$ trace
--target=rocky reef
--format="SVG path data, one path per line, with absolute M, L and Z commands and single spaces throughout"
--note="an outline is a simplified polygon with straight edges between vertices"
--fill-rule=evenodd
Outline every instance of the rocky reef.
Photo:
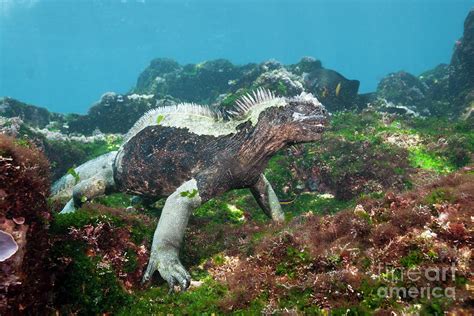
M 472 113 L 474 98 L 474 10 L 466 18 L 463 38 L 457 42 L 450 65 L 441 65 L 418 76 L 402 71 L 391 74 L 380 81 L 376 93 L 359 94 L 359 81 L 348 79 L 334 70 L 324 68 L 321 61 L 307 56 L 289 66 L 272 59 L 258 64 L 236 65 L 223 59 L 185 65 L 163 58 L 154 59 L 139 76 L 135 88 L 126 93 L 104 93 L 85 115 L 55 113 L 9 98 L 0 101 L 0 314 L 146 315 L 175 313 L 310 314 L 358 315 L 363 314 L 472 314 L 472 266 L 474 191 L 474 117 Z M 141 115 L 150 109 L 179 102 L 205 103 L 220 109 L 227 109 L 241 96 L 259 87 L 265 87 L 284 97 L 311 91 L 331 112 L 331 125 L 319 142 L 287 147 L 271 159 L 264 174 L 274 187 L 286 216 L 285 223 L 269 224 L 248 190 L 237 190 L 211 200 L 196 210 L 186 231 L 182 260 L 194 279 L 188 292 L 170 295 L 163 281 L 157 275 L 151 288 L 139 284 L 148 259 L 153 232 L 165 201 L 141 200 L 127 194 L 115 194 L 87 201 L 75 214 L 57 214 L 62 206 L 48 201 L 50 182 L 67 173 L 75 166 L 119 147 L 123 136 Z M 438 297 L 389 295 L 389 289 L 434 288 L 444 293 Z M 399 278 L 410 271 L 447 271 L 444 279 L 433 280 L 425 276 L 415 281 Z
M 169 59 L 154 59 L 149 66 L 140 76 L 137 82 L 137 87 L 133 92 L 153 94 L 163 97 L 167 95 L 171 95 L 183 101 L 210 104 L 227 104 L 238 95 L 258 87 L 265 87 L 283 96 L 293 96 L 305 91 L 312 93 L 325 102 L 329 110 L 345 109 L 354 108 L 359 86 L 358 80 L 349 80 L 335 71 L 323 68 L 321 61 L 306 56 L 299 63 L 286 66 L 274 60 L 267 61 L 260 64 L 250 64 L 242 66 L 236 66 L 228 61 L 220 59 L 199 64 L 182 66 Z
M 28 141 L 17 140 L 0 134 L 0 232 L 1 236 L 0 259 L 0 313 L 7 315 L 20 314 L 23 310 L 38 311 L 44 311 L 50 300 L 51 278 L 49 271 L 49 239 L 47 231 L 47 222 L 51 219 L 50 210 L 47 203 L 50 188 L 49 173 L 49 164 L 45 157 Z
M 390 74 L 379 83 L 377 90 L 377 96 L 387 102 L 382 106 L 394 112 L 407 113 L 426 116 L 444 116 L 469 118 L 472 114 L 474 102 L 474 11 L 470 11 L 464 23 L 464 36 L 456 42 L 450 65 L 443 64 L 418 76 L 412 75 L 403 71 Z
M 349 80 L 335 71 L 322 68 L 321 62 L 305 56 L 298 64 L 286 66 L 273 60 L 257 64 L 237 66 L 226 60 L 222 59 L 205 62 L 198 64 L 181 65 L 170 59 L 155 59 L 139 76 L 136 87 L 128 93 L 120 94 L 112 92 L 104 93 L 96 103 L 91 107 L 86 115 L 72 114 L 65 115 L 49 112 L 45 109 L 32 106 L 10 98 L 5 98 L 0 101 L 0 115 L 7 118 L 18 117 L 31 127 L 61 132 L 67 134 L 93 135 L 100 133 L 126 133 L 136 121 L 147 111 L 160 106 L 170 105 L 179 102 L 192 102 L 220 107 L 230 106 L 238 97 L 259 87 L 265 87 L 282 96 L 293 96 L 305 91 L 313 93 L 323 101 L 330 110 L 354 109 L 360 106 L 358 95 L 359 81 Z
M 385 112 L 414 115 L 470 118 L 474 100 L 473 84 L 474 36 L 474 14 L 471 10 L 466 19 L 463 38 L 456 42 L 450 65 L 442 64 L 417 76 L 403 71 L 393 73 L 382 79 L 374 93 L 358 94 L 360 81 L 348 79 L 336 71 L 324 68 L 321 61 L 310 57 L 304 57 L 297 64 L 285 65 L 272 59 L 258 64 L 236 65 L 225 59 L 212 60 L 196 64 L 181 65 L 172 59 L 160 58 L 152 60 L 149 66 L 139 75 L 136 87 L 127 93 L 107 92 L 91 107 L 86 115 L 49 113 L 46 109 L 25 104 L 10 98 L 0 99 L 0 115 L 8 118 L 19 117 L 32 127 L 56 129 L 67 134 L 74 133 L 89 135 L 100 132 L 105 133 L 125 133 L 141 115 L 150 109 L 179 102 L 192 102 L 220 107 L 229 106 L 240 96 L 259 87 L 265 87 L 282 96 L 292 96 L 304 91 L 312 93 L 323 103 L 330 112 L 364 109 L 368 106 L 376 107 Z

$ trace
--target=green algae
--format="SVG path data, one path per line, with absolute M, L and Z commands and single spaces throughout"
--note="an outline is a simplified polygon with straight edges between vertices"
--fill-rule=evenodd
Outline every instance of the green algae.
M 203 279 L 203 284 L 196 288 L 193 288 L 186 292 L 180 293 L 168 293 L 167 286 L 157 287 L 135 293 L 132 297 L 131 304 L 124 306 L 116 315 L 149 315 L 153 314 L 160 315 L 165 315 L 178 313 L 184 315 L 210 315 L 219 313 L 218 303 L 227 292 L 226 287 L 209 278 Z
M 212 242 L 199 250 L 199 256 L 191 257 L 189 249 L 196 246 L 185 241 L 182 262 L 190 268 L 193 279 L 204 281 L 201 285 L 185 293 L 169 294 L 166 284 L 129 294 L 112 290 L 109 298 L 95 292 L 98 280 L 92 277 L 88 291 L 93 295 L 98 295 L 101 303 L 105 307 L 98 311 L 87 293 L 75 293 L 87 297 L 77 299 L 85 306 L 84 311 L 95 313 L 107 311 L 118 315 L 181 314 L 199 314 L 204 315 L 221 314 L 229 311 L 222 307 L 224 298 L 231 295 L 225 285 L 212 279 L 204 269 L 200 269 L 197 265 L 209 261 L 219 267 L 224 261 L 224 251 L 228 241 L 225 237 L 231 227 L 268 221 L 247 189 L 229 192 L 210 201 L 196 210 L 194 216 L 202 233 L 212 236 Z M 447 151 L 431 146 L 440 136 L 440 132 L 414 121 L 409 123 L 396 120 L 385 126 L 379 114 L 361 114 L 345 113 L 336 116 L 327 140 L 343 139 L 346 143 L 330 152 L 315 153 L 306 150 L 296 164 L 305 167 L 310 166 L 316 157 L 334 169 L 333 177 L 360 172 L 364 166 L 355 160 L 348 163 L 338 162 L 334 157 L 345 155 L 355 147 L 368 143 L 375 147 L 374 153 L 397 151 L 399 147 L 384 142 L 384 133 L 397 133 L 405 135 L 418 135 L 422 140 L 422 145 L 406 149 L 409 154 L 405 159 L 407 166 L 443 173 L 449 172 L 464 164 L 463 159 L 459 164 L 455 164 Z M 318 214 L 333 214 L 343 209 L 355 207 L 356 199 L 342 200 L 315 192 L 305 192 L 297 188 L 299 184 L 290 170 L 291 161 L 282 151 L 270 161 L 266 174 L 281 200 L 284 212 L 291 218 L 307 212 Z M 369 315 L 380 309 L 400 310 L 399 303 L 394 299 L 380 297 L 376 291 L 388 285 L 379 280 L 363 280 L 359 289 L 363 298 L 359 305 L 331 310 L 331 315 Z M 293 289 L 279 298 L 278 308 L 319 315 L 327 315 L 328 311 L 312 305 L 311 290 Z M 292 277 L 298 268 L 314 260 L 307 251 L 288 247 L 286 255 L 277 267 L 276 274 Z M 52 224 L 52 229 L 63 233 L 67 233 L 66 227 L 80 227 L 98 220 L 98 216 L 80 211 L 73 216 L 58 217 L 59 221 Z M 263 294 L 249 303 L 246 308 L 233 310 L 233 314 L 242 315 L 261 313 L 268 304 L 268 295 Z M 130 196 L 118 194 L 94 201 L 110 207 L 127 207 L 130 203 Z M 398 260 L 401 266 L 416 267 L 425 260 L 425 256 L 420 250 L 414 250 Z M 434 313 L 446 310 L 449 303 L 445 300 L 420 301 L 423 312 Z M 450 191 L 434 190 L 424 199 L 428 205 L 452 200 Z M 246 247 L 251 255 L 254 249 L 271 231 L 264 230 L 250 234 L 251 242 Z M 440 131 L 449 137 L 470 137 L 469 132 L 462 128 L 452 127 Z M 411 174 L 410 168 L 397 165 L 386 165 L 381 160 L 380 167 L 393 169 L 393 173 L 401 176 Z M 105 272 L 93 269 L 92 264 L 80 261 L 83 270 L 92 275 Z M 335 268 L 342 264 L 341 255 L 332 255 L 327 258 Z M 133 271 L 137 264 L 132 253 L 127 254 L 130 264 L 126 271 Z M 101 286 L 110 288 L 117 282 L 107 278 Z M 149 230 L 138 238 L 151 238 L 153 230 Z M 369 192 L 370 196 L 383 194 L 379 192 Z M 310 144 L 309 149 L 322 144 Z M 282 189 L 289 185 L 288 192 Z M 369 261 L 365 266 L 370 266 L 370 259 L 364 258 Z M 111 307 L 113 301 L 118 308 Z M 117 219 L 117 226 L 122 223 Z M 94 259 L 86 258 L 93 263 Z

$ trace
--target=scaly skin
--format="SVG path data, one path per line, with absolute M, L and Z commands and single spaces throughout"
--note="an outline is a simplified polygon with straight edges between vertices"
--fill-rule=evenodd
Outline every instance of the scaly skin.
M 154 123 L 155 117 L 147 117 L 151 124 L 136 128 L 119 150 L 89 166 L 77 168 L 81 181 L 69 189 L 72 193 L 72 198 L 63 211 L 71 211 L 80 205 L 84 200 L 113 191 L 125 192 L 149 198 L 168 197 L 154 235 L 150 260 L 143 280 L 148 281 L 157 269 L 173 290 L 175 285 L 179 285 L 183 291 L 189 286 L 191 280 L 189 274 L 181 264 L 178 256 L 189 217 L 196 208 L 211 199 L 233 189 L 249 188 L 265 214 L 275 221 L 282 221 L 284 217 L 277 197 L 268 180 L 264 177 L 263 172 L 269 160 L 277 151 L 290 144 L 314 141 L 319 140 L 326 124 L 327 113 L 322 105 L 310 95 L 303 95 L 292 98 L 268 98 L 271 94 L 259 91 L 254 100 L 247 96 L 242 107 L 249 112 L 243 114 L 241 121 L 215 123 L 206 118 L 208 125 L 196 126 L 200 121 L 199 114 L 186 123 L 179 115 L 166 117 L 165 124 Z M 62 179 L 62 184 L 54 187 L 65 187 L 64 183 L 72 184 L 70 180 Z M 85 175 L 84 169 L 88 170 L 88 177 L 82 178 L 81 171 Z M 180 122 L 172 127 L 172 117 Z M 163 121 L 163 115 L 159 115 L 157 122 Z M 245 106 L 254 103 L 254 110 Z M 89 172 L 95 168 L 98 172 Z

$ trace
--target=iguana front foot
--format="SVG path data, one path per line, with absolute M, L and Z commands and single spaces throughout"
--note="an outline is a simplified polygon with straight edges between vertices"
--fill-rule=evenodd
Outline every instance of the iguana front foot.
M 185 291 L 189 286 L 191 281 L 191 277 L 179 260 L 177 253 L 177 251 L 158 250 L 158 251 L 151 254 L 148 266 L 146 271 L 143 277 L 143 282 L 149 281 L 154 272 L 158 270 L 161 276 L 168 284 L 170 288 L 170 292 L 174 291 L 175 286 L 179 285 L 182 291 Z
M 191 281 L 191 277 L 180 262 L 178 255 L 188 221 L 192 211 L 201 204 L 201 200 L 198 189 L 196 180 L 193 179 L 183 184 L 173 193 L 167 199 L 154 235 L 151 253 L 147 269 L 143 277 L 143 282 L 147 282 L 157 269 L 163 278 L 167 281 L 170 287 L 170 291 L 173 291 L 175 285 L 179 285 L 184 292 L 189 286 Z

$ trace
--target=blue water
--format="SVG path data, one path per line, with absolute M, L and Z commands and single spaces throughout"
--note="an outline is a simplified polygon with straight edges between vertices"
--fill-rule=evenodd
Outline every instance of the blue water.
M 235 63 L 259 62 L 272 58 L 288 63 L 295 63 L 303 56 L 312 56 L 322 60 L 324 66 L 339 71 L 348 78 L 361 80 L 361 92 L 373 91 L 381 78 L 390 72 L 405 70 L 416 74 L 449 61 L 455 41 L 462 35 L 463 22 L 469 10 L 474 4 L 473 0 L 337 0 L 290 1 L 206 0 L 126 0 L 105 1 L 93 0 L 0 0 L 0 96 L 8 96 L 55 111 L 84 113 L 105 91 L 126 92 L 133 87 L 140 72 L 156 57 L 171 57 L 182 63 L 194 63 L 217 58 L 226 58 Z

